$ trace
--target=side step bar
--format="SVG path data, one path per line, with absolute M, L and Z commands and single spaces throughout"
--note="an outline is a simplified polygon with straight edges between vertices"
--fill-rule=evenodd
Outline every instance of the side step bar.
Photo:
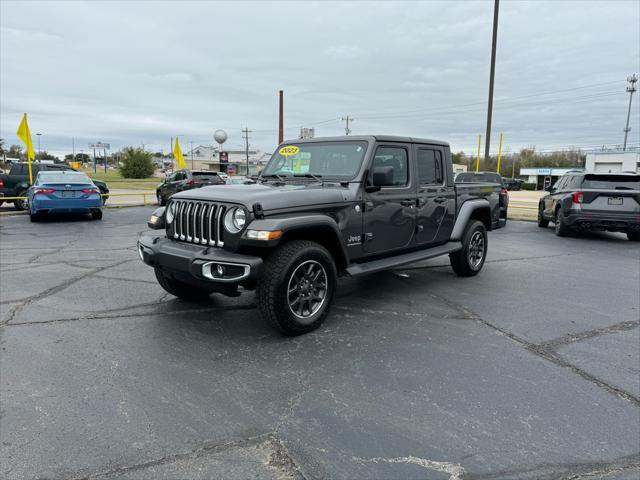
M 440 256 L 455 252 L 462 248 L 461 242 L 448 242 L 448 243 L 434 247 L 373 261 L 362 263 L 357 263 L 353 264 L 346 269 L 347 273 L 351 276 L 358 276 L 377 272 Z

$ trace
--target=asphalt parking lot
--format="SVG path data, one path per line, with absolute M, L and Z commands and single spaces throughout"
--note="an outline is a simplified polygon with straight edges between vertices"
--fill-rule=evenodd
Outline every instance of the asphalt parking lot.
M 252 292 L 233 299 L 213 296 L 207 303 L 185 303 L 163 292 L 136 254 L 135 242 L 153 208 L 137 207 L 106 211 L 102 222 L 74 218 L 31 224 L 25 215 L 0 218 L 1 310 L 0 393 L 2 402 L 0 476 L 5 479 L 40 478 L 292 478 L 538 479 L 577 478 L 631 479 L 640 476 L 640 246 L 615 233 L 562 239 L 530 222 L 510 221 L 505 229 L 490 234 L 489 259 L 479 277 L 465 279 L 454 276 L 446 259 L 437 259 L 400 271 L 341 281 L 338 298 L 328 322 L 316 332 L 292 339 L 279 336 L 259 319 Z

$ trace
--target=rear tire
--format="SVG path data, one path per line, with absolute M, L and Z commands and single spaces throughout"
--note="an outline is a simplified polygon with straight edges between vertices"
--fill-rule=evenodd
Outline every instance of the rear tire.
M 569 226 L 568 228 L 564 222 L 564 216 L 562 213 L 561 209 L 557 209 L 555 217 L 555 235 L 563 237 L 569 235 L 570 231 Z
M 462 249 L 449 255 L 451 266 L 455 273 L 459 276 L 467 277 L 477 275 L 481 270 L 486 259 L 487 251 L 487 235 L 486 228 L 483 223 L 477 220 L 473 220 L 469 222 L 462 238 Z
M 29 215 L 31 223 L 32 222 L 37 222 L 41 219 L 41 215 L 36 212 L 37 213 L 31 213 L 30 211 Z
M 640 232 L 627 232 L 627 236 L 628 240 L 637 242 L 640 241 Z
M 547 228 L 549 224 L 549 221 L 544 218 L 543 213 L 543 206 L 539 204 L 537 223 L 539 227 L 543 228 Z
M 21 211 L 28 210 L 29 206 L 28 199 L 24 199 L 26 200 L 14 200 L 14 206 L 15 210 Z M 26 190 L 22 190 L 15 196 L 22 197 L 27 197 L 27 192 Z
M 91 216 L 93 220 L 101 220 L 103 216 L 102 210 L 95 210 L 91 212 Z
M 212 292 L 207 290 L 196 287 L 176 280 L 165 275 L 161 269 L 155 267 L 155 275 L 158 282 L 163 289 L 169 293 L 183 300 L 192 301 L 202 301 L 207 299 Z
M 337 281 L 336 266 L 330 253 L 322 245 L 306 240 L 294 240 L 281 246 L 265 260 L 261 270 L 256 293 L 257 302 L 263 317 L 284 335 L 293 336 L 307 333 L 318 328 L 326 318 L 330 309 Z

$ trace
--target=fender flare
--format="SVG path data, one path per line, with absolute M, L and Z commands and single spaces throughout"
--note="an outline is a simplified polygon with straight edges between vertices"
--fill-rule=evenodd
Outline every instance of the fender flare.
M 489 216 L 491 219 L 490 203 L 485 199 L 475 199 L 466 201 L 461 207 L 459 211 L 451 234 L 450 241 L 460 241 L 473 212 L 474 212 L 480 209 L 485 209 L 489 212 Z
M 288 233 L 301 230 L 315 228 L 324 228 L 332 231 L 339 246 L 344 259 L 348 264 L 349 260 L 349 256 L 344 245 L 338 224 L 334 219 L 326 215 L 320 214 L 312 214 L 308 215 L 301 215 L 289 217 L 254 219 L 245 229 L 258 230 L 280 230 L 284 233 L 283 238 Z

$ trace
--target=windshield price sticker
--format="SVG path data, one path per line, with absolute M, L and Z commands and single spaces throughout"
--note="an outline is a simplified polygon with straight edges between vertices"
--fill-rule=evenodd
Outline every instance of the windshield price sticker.
M 289 145 L 291 146 L 284 146 L 279 149 L 279 154 L 285 156 L 293 155 L 299 152 L 299 147 L 297 146 L 293 146 Z

